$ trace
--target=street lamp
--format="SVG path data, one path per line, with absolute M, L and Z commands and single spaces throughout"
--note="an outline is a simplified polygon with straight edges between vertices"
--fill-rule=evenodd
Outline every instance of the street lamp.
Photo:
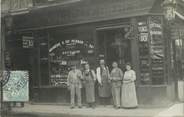
M 174 20 L 176 15 L 175 16 L 176 4 L 176 0 L 164 0 L 163 5 L 162 3 L 164 15 L 165 19 L 169 21 L 173 21 Z
M 167 30 L 170 32 L 173 27 L 173 24 L 175 20 L 176 14 L 176 0 L 164 0 L 162 4 L 164 16 L 164 18 L 166 22 L 165 24 L 167 24 Z M 174 53 L 173 48 L 172 39 L 167 41 L 171 42 L 170 43 L 169 46 L 171 54 L 171 61 L 170 59 L 171 65 L 172 70 L 174 66 Z M 171 35 L 172 37 L 170 38 L 173 38 L 173 36 Z M 170 35 L 172 33 L 171 31 Z
M 184 18 L 181 14 L 176 11 L 177 4 L 176 0 L 164 0 L 163 4 L 162 4 L 164 15 L 165 18 L 168 23 L 168 28 L 172 29 L 173 27 L 176 28 L 173 32 L 170 32 L 175 34 L 173 35 L 171 35 L 172 40 L 169 42 L 171 42 L 170 47 L 171 45 L 171 51 L 174 52 L 178 51 L 179 53 L 179 57 L 177 61 L 179 66 L 181 66 L 180 69 L 182 70 L 177 72 L 181 72 L 179 77 L 180 79 L 175 80 L 176 85 L 175 89 L 176 87 L 176 94 L 178 99 L 182 101 L 183 99 L 184 101 L 184 96 L 182 95 L 184 90 L 183 91 L 184 80 L 181 80 L 184 78 L 183 75 L 183 70 L 182 66 L 183 66 L 182 58 L 183 54 L 182 55 L 183 51 L 183 48 L 182 50 L 183 43 L 181 42 L 183 42 L 182 38 L 179 33 L 182 33 L 179 31 L 178 33 L 178 29 L 176 32 L 177 27 L 172 25 L 175 25 L 176 21 L 175 22 L 176 16 L 176 15 L 183 20 L 184 20 Z M 174 51 L 173 50 L 173 44 L 175 44 L 174 46 L 179 49 Z M 171 57 L 173 58 L 174 54 L 175 55 L 174 53 Z M 172 65 L 173 63 L 175 61 L 172 61 Z M 175 71 L 175 70 L 176 69 L 172 70 Z

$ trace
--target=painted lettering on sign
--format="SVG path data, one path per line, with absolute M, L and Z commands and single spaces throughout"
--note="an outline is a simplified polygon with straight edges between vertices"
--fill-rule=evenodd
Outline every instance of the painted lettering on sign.
M 22 39 L 22 44 L 23 48 L 33 48 L 34 46 L 34 38 L 33 37 L 23 36 Z
M 147 32 L 148 30 L 147 26 L 139 26 L 138 28 L 139 32 Z
M 143 42 L 147 42 L 148 40 L 148 33 L 140 33 L 140 41 Z
M 51 52 L 55 49 L 59 47 L 61 47 L 61 43 L 60 42 L 55 44 L 49 49 L 49 52 Z

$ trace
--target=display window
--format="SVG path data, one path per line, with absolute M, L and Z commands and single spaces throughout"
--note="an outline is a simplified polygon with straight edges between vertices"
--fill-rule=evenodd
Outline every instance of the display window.
M 56 35 L 59 37 L 50 37 L 52 38 L 49 43 L 50 47 L 49 48 L 50 69 L 50 80 L 51 86 L 57 86 L 66 87 L 67 77 L 68 73 L 70 69 L 71 65 L 76 64 L 78 69 L 82 69 L 83 68 L 82 65 L 87 62 L 90 63 L 91 63 L 91 58 L 94 57 L 94 45 L 93 41 L 87 38 L 79 38 L 79 35 L 70 33 L 71 34 L 64 34 Z
M 165 67 L 164 63 L 165 57 L 165 52 L 164 48 L 165 48 L 164 44 L 165 42 L 163 36 L 162 21 L 162 17 L 160 16 L 151 16 L 147 18 L 140 18 L 138 21 L 139 40 L 139 49 L 140 67 L 140 80 L 141 84 L 146 85 L 152 85 L 150 84 L 156 85 L 160 85 L 165 83 Z

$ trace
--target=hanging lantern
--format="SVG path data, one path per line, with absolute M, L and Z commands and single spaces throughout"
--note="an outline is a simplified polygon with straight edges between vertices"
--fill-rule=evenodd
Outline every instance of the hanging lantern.
M 175 19 L 175 15 L 176 5 L 176 0 L 164 0 L 163 4 L 162 4 L 164 12 L 164 16 L 166 20 L 167 19 L 169 21 L 171 21 Z

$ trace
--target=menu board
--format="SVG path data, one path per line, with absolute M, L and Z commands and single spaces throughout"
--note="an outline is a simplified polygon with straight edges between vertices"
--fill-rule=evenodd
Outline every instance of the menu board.
M 149 54 L 149 33 L 147 20 L 146 18 L 144 19 L 140 19 L 138 22 L 139 39 L 139 48 L 140 62 L 140 66 L 141 84 L 150 84 L 151 80 L 150 73 L 150 61 L 149 57 L 150 59 Z
M 152 16 L 151 18 L 150 16 L 149 23 L 149 30 L 151 42 L 150 41 L 150 46 L 151 62 L 151 67 L 152 79 L 152 83 L 155 84 L 163 84 L 164 80 L 164 43 L 162 28 L 162 17 L 158 16 Z
M 73 39 L 67 39 L 59 41 L 56 42 L 52 44 L 49 50 L 50 62 L 51 65 L 50 68 L 51 73 L 50 76 L 51 85 L 54 86 L 59 86 L 66 87 L 67 77 L 68 73 L 70 69 L 71 65 L 75 64 L 79 66 L 76 67 L 80 67 L 80 65 L 86 61 L 86 58 L 92 56 L 94 53 L 94 45 L 90 41 L 77 39 L 75 38 L 71 38 Z

